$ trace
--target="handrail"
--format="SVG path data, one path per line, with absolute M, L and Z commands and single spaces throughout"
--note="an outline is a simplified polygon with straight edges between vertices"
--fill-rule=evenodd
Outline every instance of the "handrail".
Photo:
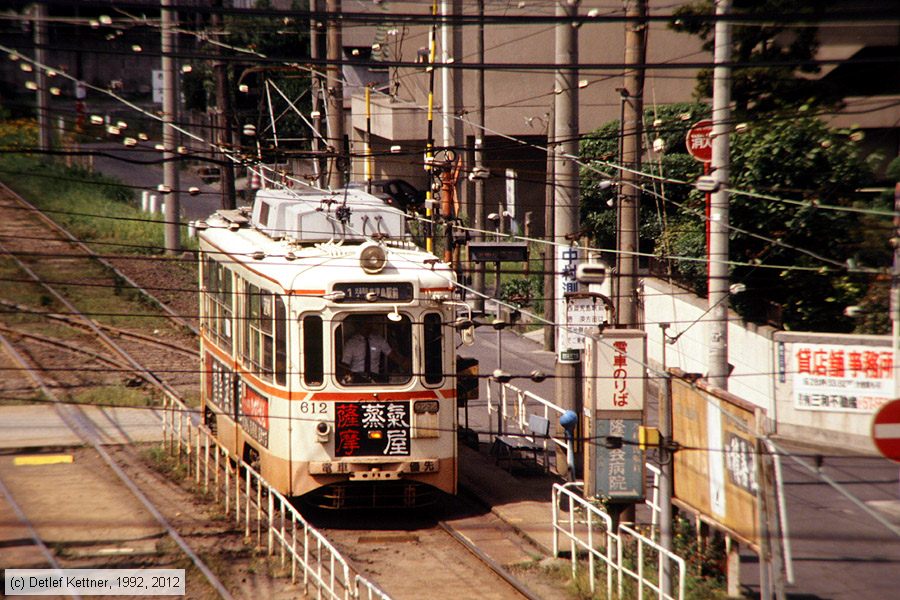
M 391 600 L 388 595 L 359 573 L 353 573 L 347 561 L 327 539 L 310 525 L 285 496 L 276 490 L 255 470 L 242 459 L 231 456 L 227 449 L 216 440 L 205 426 L 192 423 L 191 412 L 180 400 L 166 396 L 163 400 L 163 443 L 166 450 L 176 455 L 180 463 L 184 455 L 189 478 L 192 473 L 195 485 L 207 493 L 212 486 L 214 501 L 223 503 L 226 516 L 233 512 L 236 525 L 243 525 L 245 536 L 249 539 L 255 531 L 257 545 L 266 548 L 268 557 L 279 551 L 282 567 L 290 557 L 292 584 L 298 581 L 298 566 L 302 572 L 304 591 L 308 596 L 311 584 L 319 597 L 348 600 Z

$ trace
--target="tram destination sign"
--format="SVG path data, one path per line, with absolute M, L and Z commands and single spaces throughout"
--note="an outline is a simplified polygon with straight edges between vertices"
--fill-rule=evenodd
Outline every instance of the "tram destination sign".
M 345 297 L 335 301 L 344 302 L 375 303 L 381 302 L 386 303 L 409 302 L 413 300 L 413 285 L 407 282 L 387 283 L 362 283 L 347 282 L 334 284 L 333 292 L 342 292 Z
M 527 243 L 521 242 L 469 242 L 467 245 L 470 261 L 478 263 L 493 262 L 525 262 L 528 258 L 528 250 Z

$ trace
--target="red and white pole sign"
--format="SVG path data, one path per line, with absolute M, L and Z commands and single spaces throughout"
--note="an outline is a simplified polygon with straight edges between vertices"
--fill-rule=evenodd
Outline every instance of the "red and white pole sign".
M 685 142 L 688 153 L 697 160 L 706 163 L 710 163 L 712 159 L 712 136 L 713 122 L 707 119 L 699 121 L 690 128 L 687 134 Z
M 874 418 L 872 428 L 872 435 L 875 446 L 883 456 L 895 462 L 900 463 L 900 400 L 894 400 L 881 406 Z

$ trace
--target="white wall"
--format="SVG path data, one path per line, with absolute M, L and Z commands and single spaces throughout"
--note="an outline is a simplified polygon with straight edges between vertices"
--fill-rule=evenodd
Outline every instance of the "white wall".
M 797 406 L 794 390 L 794 373 L 779 360 L 779 351 L 784 356 L 791 356 L 792 343 L 814 343 L 847 346 L 891 347 L 891 336 L 871 336 L 818 333 L 786 332 L 744 322 L 736 313 L 730 312 L 728 335 L 728 363 L 734 367 L 728 380 L 729 392 L 764 409 L 776 433 L 797 440 L 829 445 L 865 452 L 874 451 L 870 436 L 872 411 L 853 411 L 833 409 L 810 409 Z M 708 302 L 687 291 L 654 278 L 645 278 L 643 285 L 644 319 L 647 341 L 648 358 L 651 365 L 661 366 L 663 358 L 661 323 L 669 323 L 667 335 L 678 339 L 665 347 L 665 365 L 704 375 L 708 372 L 707 332 L 703 320 Z

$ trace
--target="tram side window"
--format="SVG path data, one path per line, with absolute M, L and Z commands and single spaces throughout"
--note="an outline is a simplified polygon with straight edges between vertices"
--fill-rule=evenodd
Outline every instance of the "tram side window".
M 222 264 L 208 257 L 205 265 L 204 274 L 206 292 L 206 324 L 208 333 L 217 343 L 230 349 L 232 334 L 233 301 L 231 272 L 226 269 Z
M 249 283 L 244 283 L 244 331 L 242 353 L 244 361 L 254 373 L 269 381 L 275 380 L 280 386 L 286 383 L 286 339 L 285 310 L 281 297 Z
M 311 386 L 321 385 L 324 381 L 323 352 L 323 319 L 318 316 L 306 316 L 303 320 L 303 357 L 304 379 L 306 385 Z
M 443 349 L 443 336 L 441 315 L 436 313 L 431 313 L 424 316 L 424 378 L 426 383 L 433 384 L 441 382 L 443 378 L 443 367 L 442 363 Z

